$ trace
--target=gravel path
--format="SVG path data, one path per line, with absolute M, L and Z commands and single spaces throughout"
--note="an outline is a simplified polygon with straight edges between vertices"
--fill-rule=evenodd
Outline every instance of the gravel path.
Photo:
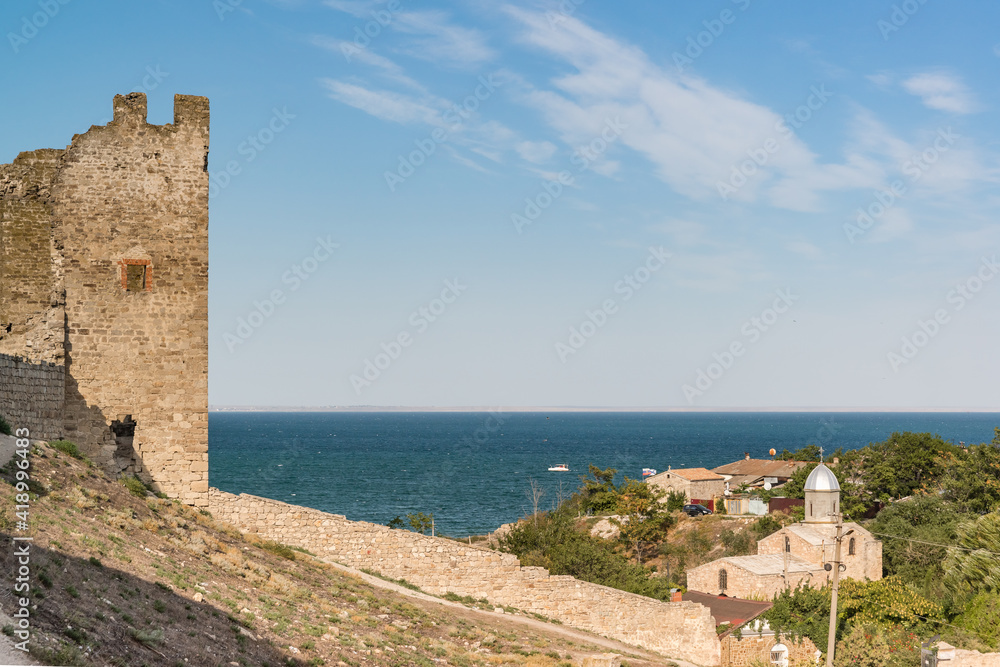
M 697 667 L 692 663 L 677 659 L 670 659 L 618 641 L 573 628 L 546 622 L 524 616 L 498 613 L 471 608 L 459 603 L 446 600 L 396 584 L 335 562 L 323 559 L 327 563 L 370 584 L 402 595 L 462 611 L 471 618 L 489 618 L 491 623 L 506 622 L 527 626 L 536 631 L 552 635 L 557 635 L 577 641 L 592 644 L 618 654 L 636 656 L 653 665 L 665 665 L 672 663 L 681 667 Z M 634 664 L 634 660 L 629 659 L 630 664 Z

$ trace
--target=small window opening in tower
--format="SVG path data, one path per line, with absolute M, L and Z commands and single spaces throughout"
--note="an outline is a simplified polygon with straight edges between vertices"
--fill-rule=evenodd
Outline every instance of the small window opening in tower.
M 856 552 L 856 545 L 855 538 L 851 537 L 849 541 L 849 546 L 848 555 L 854 556 Z
M 146 265 L 128 265 L 126 269 L 126 287 L 127 291 L 143 291 L 145 286 Z
M 134 292 L 151 291 L 152 287 L 152 268 L 148 259 L 124 259 L 119 262 L 121 269 L 121 284 L 124 289 L 129 292 Z

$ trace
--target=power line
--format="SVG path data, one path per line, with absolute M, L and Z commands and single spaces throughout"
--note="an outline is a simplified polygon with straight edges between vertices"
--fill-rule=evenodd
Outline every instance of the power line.
M 958 546 L 931 542 L 905 537 L 872 532 L 871 534 L 877 536 L 903 540 L 916 543 L 940 547 L 948 549 L 955 549 L 973 552 L 983 552 L 992 555 L 1000 556 L 1000 552 L 996 552 L 980 548 L 970 548 Z

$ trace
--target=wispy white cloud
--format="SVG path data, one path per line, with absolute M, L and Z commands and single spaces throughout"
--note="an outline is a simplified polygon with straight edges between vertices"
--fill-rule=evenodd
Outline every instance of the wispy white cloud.
M 539 164 L 546 162 L 554 155 L 557 149 L 556 145 L 548 141 L 535 142 L 531 141 L 524 141 L 517 144 L 515 148 L 522 159 L 528 162 Z
M 370 0 L 324 0 L 323 4 L 335 10 L 350 14 L 358 18 L 371 18 L 370 11 L 379 4 Z
M 414 89 L 426 92 L 425 87 L 405 74 L 403 68 L 391 60 L 374 52 L 368 48 L 359 48 L 352 42 L 322 35 L 314 35 L 309 38 L 310 43 L 328 51 L 342 55 L 350 63 L 355 61 L 374 68 L 387 78 Z
M 640 49 L 618 41 L 569 16 L 554 30 L 542 14 L 508 6 L 504 10 L 522 26 L 521 40 L 571 65 L 576 70 L 551 80 L 552 90 L 525 83 L 521 92 L 523 101 L 540 110 L 546 120 L 570 146 L 585 144 L 600 136 L 609 119 L 620 118 L 626 127 L 620 143 L 645 156 L 654 164 L 660 177 L 678 192 L 699 200 L 718 196 L 718 183 L 727 181 L 735 167 L 747 160 L 747 154 L 770 139 L 778 142 L 779 148 L 733 198 L 754 201 L 761 196 L 775 206 L 797 210 L 817 210 L 820 205 L 819 195 L 825 191 L 877 186 L 881 172 L 861 155 L 846 155 L 841 163 L 823 164 L 795 134 L 786 128 L 779 113 L 712 85 L 699 78 L 668 71 L 652 63 Z M 614 166 L 604 169 L 606 174 L 616 173 Z
M 473 68 L 493 59 L 496 55 L 495 51 L 488 46 L 486 37 L 479 30 L 463 27 L 452 23 L 447 13 L 435 10 L 402 12 L 391 22 L 391 27 L 396 31 L 415 37 L 401 48 L 404 53 L 437 64 Z
M 402 124 L 423 123 L 433 125 L 441 125 L 441 110 L 433 105 L 429 105 L 426 100 L 419 100 L 414 97 L 390 91 L 369 89 L 352 83 L 327 78 L 321 80 L 321 84 L 326 88 L 329 96 L 338 101 L 361 110 L 380 119 Z
M 969 114 L 978 110 L 978 104 L 973 95 L 958 76 L 942 72 L 924 72 L 910 77 L 902 82 L 903 89 L 913 95 L 920 97 L 923 104 L 929 108 L 960 114 Z

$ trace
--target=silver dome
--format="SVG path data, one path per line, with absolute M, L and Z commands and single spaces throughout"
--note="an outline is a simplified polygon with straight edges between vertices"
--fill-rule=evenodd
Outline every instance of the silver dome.
M 804 491 L 840 491 L 839 483 L 835 475 L 825 464 L 820 463 L 809 475 L 806 481 Z

